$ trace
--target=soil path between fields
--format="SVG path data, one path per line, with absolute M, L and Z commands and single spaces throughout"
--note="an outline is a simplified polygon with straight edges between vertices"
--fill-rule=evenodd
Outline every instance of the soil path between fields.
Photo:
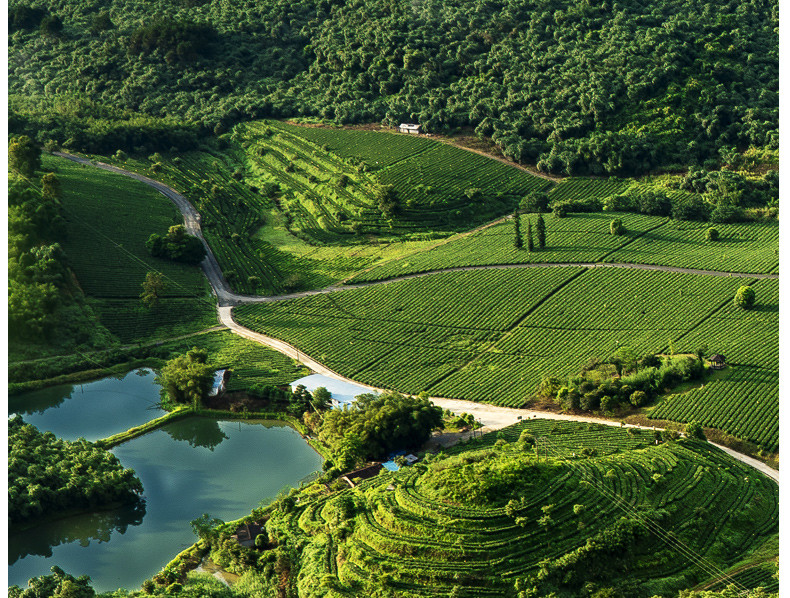
M 471 266 L 429 271 L 386 280 L 340 286 L 332 286 L 322 289 L 269 297 L 239 295 L 232 292 L 223 276 L 218 263 L 202 234 L 200 227 L 200 215 L 186 198 L 167 185 L 144 176 L 107 164 L 60 152 L 53 153 L 67 159 L 133 178 L 152 187 L 170 199 L 179 209 L 184 217 L 187 231 L 201 239 L 207 251 L 207 256 L 201 265 L 218 300 L 218 313 L 220 322 L 238 335 L 269 347 L 306 365 L 315 372 L 377 392 L 387 390 L 370 386 L 340 375 L 287 342 L 255 332 L 236 323 L 232 316 L 233 306 L 244 303 L 270 302 L 388 283 L 447 272 L 487 269 L 552 267 L 613 267 L 720 276 L 732 276 L 754 278 L 778 278 L 778 274 L 736 273 L 640 264 L 598 263 L 507 264 L 487 266 Z M 584 416 L 580 416 L 524 409 L 515 409 L 467 401 L 435 397 L 430 397 L 434 404 L 457 413 L 467 412 L 471 414 L 489 430 L 496 430 L 525 419 L 540 418 L 593 423 L 615 426 L 621 426 L 619 422 Z M 779 472 L 757 460 L 715 443 L 711 443 L 739 461 L 756 469 L 778 482 Z M 651 430 L 656 428 L 626 424 L 625 427 L 636 427 Z

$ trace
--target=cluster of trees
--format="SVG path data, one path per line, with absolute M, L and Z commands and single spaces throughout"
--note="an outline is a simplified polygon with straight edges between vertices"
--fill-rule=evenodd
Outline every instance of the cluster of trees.
M 412 397 L 393 392 L 386 392 L 380 395 L 366 394 L 359 395 L 354 403 L 341 409 L 335 409 L 326 413 L 316 430 L 320 439 L 331 447 L 334 457 L 334 463 L 327 462 L 327 468 L 334 466 L 341 472 L 372 458 L 383 458 L 392 450 L 420 446 L 428 440 L 433 430 L 443 427 L 443 410 L 430 402 L 426 396 Z
M 162 392 L 169 401 L 179 404 L 189 404 L 197 409 L 212 387 L 214 368 L 208 364 L 208 354 L 207 350 L 194 347 L 185 354 L 177 356 L 167 362 L 160 371 L 156 380 L 162 387 Z
M 606 360 L 591 359 L 579 374 L 563 380 L 552 376 L 544 376 L 538 393 L 545 399 L 552 400 L 567 411 L 598 411 L 611 414 L 619 409 L 644 406 L 655 400 L 657 396 L 683 382 L 702 379 L 707 370 L 703 358 L 708 348 L 702 346 L 695 355 L 661 355 L 649 354 L 639 357 L 630 347 L 622 347 Z
M 671 217 L 677 220 L 723 223 L 743 222 L 751 218 L 749 210 L 753 208 L 767 208 L 775 215 L 778 207 L 779 175 L 777 171 L 770 170 L 760 177 L 748 178 L 740 174 L 724 170 L 709 172 L 692 170 L 675 185 L 694 194 L 671 198 L 668 191 L 657 187 L 648 189 L 632 188 L 625 192 L 604 198 L 568 199 L 554 202 L 542 209 L 536 207 L 534 211 L 546 211 L 550 208 L 555 217 L 563 217 L 570 213 L 586 213 L 604 211 L 629 212 L 656 216 Z
M 193 235 L 187 234 L 184 225 L 176 225 L 170 227 L 166 235 L 162 236 L 155 233 L 150 236 L 146 243 L 146 247 L 152 256 L 190 264 L 198 264 L 206 257 L 206 250 L 201 240 Z
M 55 565 L 50 568 L 51 574 L 34 577 L 29 580 L 27 587 L 23 589 L 18 586 L 9 586 L 8 591 L 8 598 L 93 598 L 96 594 L 90 583 L 90 579 L 86 574 L 76 578 Z
M 537 249 L 543 250 L 546 245 L 546 234 L 545 221 L 539 212 L 536 222 L 536 231 Z M 522 249 L 524 244 L 521 231 L 520 218 L 520 212 L 517 208 L 513 215 L 514 229 L 514 246 L 518 249 Z M 536 250 L 535 239 L 533 239 L 532 226 L 531 220 L 528 218 L 526 236 L 527 248 L 530 253 Z
M 196 23 L 159 18 L 151 23 L 144 25 L 133 32 L 129 39 L 129 55 L 160 53 L 164 55 L 164 59 L 169 63 L 176 61 L 194 61 L 200 56 L 207 56 L 211 54 L 212 46 L 216 33 L 215 29 L 208 23 Z
M 410 0 L 353 0 L 340 5 L 324 1 L 269 0 L 254 6 L 244 4 L 127 0 L 120 15 L 95 24 L 101 9 L 96 4 L 65 0 L 49 10 L 67 26 L 56 41 L 21 28 L 9 37 L 9 82 L 11 94 L 50 94 L 55 91 L 155 117 L 177 117 L 206 131 L 223 132 L 235 121 L 266 116 L 315 116 L 341 123 L 413 121 L 434 134 L 472 126 L 480 137 L 491 138 L 513 161 L 535 163 L 541 171 L 571 174 L 636 174 L 659 166 L 729 163 L 748 146 L 778 148 L 778 1 L 749 0 L 704 6 L 694 1 L 644 3 L 634 0 L 596 5 L 533 0 L 477 1 L 448 6 L 429 0 L 416 5 Z M 52 51 L 67 57 L 59 68 L 50 68 Z
M 81 294 L 70 276 L 67 258 L 60 245 L 66 234 L 66 224 L 60 200 L 62 190 L 57 175 L 53 173 L 41 173 L 41 150 L 28 136 L 11 137 L 9 144 L 8 213 L 8 318 L 10 339 L 37 343 L 52 340 L 57 334 L 60 345 L 72 341 L 83 342 L 89 339 L 91 327 L 85 325 L 82 311 Z
M 9 521 L 12 525 L 74 509 L 87 510 L 118 502 L 126 503 L 139 501 L 143 489 L 142 484 L 132 469 L 124 469 L 116 457 L 110 452 L 82 439 L 70 442 L 57 438 L 51 433 L 43 433 L 33 426 L 25 423 L 19 415 L 8 420 L 8 511 Z

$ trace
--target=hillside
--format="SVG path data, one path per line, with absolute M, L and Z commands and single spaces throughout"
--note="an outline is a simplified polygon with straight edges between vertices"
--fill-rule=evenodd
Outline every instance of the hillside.
M 757 559 L 736 578 L 723 576 L 723 570 L 741 559 L 777 532 L 777 485 L 725 459 L 720 452 L 699 441 L 666 441 L 656 446 L 652 433 L 590 425 L 536 420 L 520 424 L 394 473 L 384 472 L 352 489 L 330 491 L 317 484 L 278 501 L 269 512 L 252 514 L 266 521 L 263 548 L 240 550 L 215 539 L 211 555 L 236 572 L 247 572 L 240 588 L 256 578 L 260 595 L 269 595 L 274 585 L 303 597 L 358 595 L 395 596 L 594 596 L 633 597 L 668 596 L 707 580 L 721 578 L 741 590 L 758 585 L 776 587 Z
M 13 0 L 9 8 L 10 131 L 28 133 L 86 151 L 191 149 L 202 134 L 223 132 L 238 121 L 266 117 L 314 116 L 341 123 L 417 121 L 433 134 L 466 127 L 495 142 L 511 158 L 553 173 L 633 174 L 664 166 L 739 162 L 739 153 L 749 147 L 778 148 L 778 1 L 754 0 L 707 5 L 696 0 L 670 0 L 646 5 L 635 0 L 597 5 L 557 0 L 516 0 L 464 3 L 353 1 L 338 4 L 325 1 L 226 3 L 197 0 L 100 0 L 92 3 L 58 0 L 41 8 L 27 0 Z

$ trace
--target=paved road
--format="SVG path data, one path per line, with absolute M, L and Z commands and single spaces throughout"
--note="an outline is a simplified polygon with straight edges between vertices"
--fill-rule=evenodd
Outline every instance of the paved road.
M 127 176 L 151 186 L 173 201 L 183 214 L 187 231 L 201 239 L 207 251 L 207 256 L 201 265 L 218 300 L 218 315 L 221 323 L 240 336 L 270 347 L 303 363 L 316 372 L 338 380 L 355 384 L 379 393 L 387 389 L 373 387 L 345 377 L 325 366 L 287 342 L 255 332 L 240 325 L 233 320 L 232 313 L 233 306 L 244 303 L 271 302 L 383 284 L 445 272 L 487 269 L 552 267 L 606 267 L 627 268 L 720 276 L 733 276 L 755 278 L 779 278 L 776 274 L 737 273 L 639 264 L 601 263 L 507 264 L 503 265 L 459 267 L 414 274 L 388 280 L 329 287 L 317 290 L 267 297 L 240 295 L 231 291 L 211 250 L 202 235 L 200 228 L 200 215 L 186 198 L 168 186 L 147 177 L 106 164 L 59 152 L 54 153 L 59 156 Z M 484 430 L 495 430 L 528 418 L 543 418 L 572 421 L 591 422 L 620 427 L 620 422 L 595 418 L 523 409 L 514 409 L 479 403 L 436 397 L 430 397 L 435 404 L 456 413 L 469 412 L 484 425 Z M 734 458 L 760 471 L 778 482 L 778 472 L 757 460 L 720 445 L 711 442 Z M 647 426 L 633 426 L 646 429 L 655 429 Z

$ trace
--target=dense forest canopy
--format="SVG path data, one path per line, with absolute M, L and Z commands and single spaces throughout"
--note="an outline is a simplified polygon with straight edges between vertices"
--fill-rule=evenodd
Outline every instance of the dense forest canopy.
M 185 131 L 159 141 L 155 119 L 178 121 L 185 130 L 219 133 L 235 122 L 250 118 L 312 115 L 342 123 L 418 121 L 429 132 L 448 132 L 464 126 L 496 141 L 508 156 L 556 173 L 638 173 L 657 167 L 724 162 L 748 146 L 778 147 L 778 1 L 751 0 L 710 3 L 688 0 L 602 2 L 557 0 L 480 0 L 473 2 L 422 0 L 283 1 L 115 0 L 37 2 L 25 0 L 9 7 L 9 76 L 12 130 L 79 146 L 97 142 L 107 130 L 114 129 L 113 143 L 127 142 L 146 151 L 170 143 L 178 148 L 195 139 Z M 60 118 L 51 98 L 76 99 L 110 112 L 101 123 Z M 117 134 L 118 113 L 130 126 L 143 125 L 153 138 L 142 140 Z M 75 138 L 74 123 L 92 125 L 92 139 Z

